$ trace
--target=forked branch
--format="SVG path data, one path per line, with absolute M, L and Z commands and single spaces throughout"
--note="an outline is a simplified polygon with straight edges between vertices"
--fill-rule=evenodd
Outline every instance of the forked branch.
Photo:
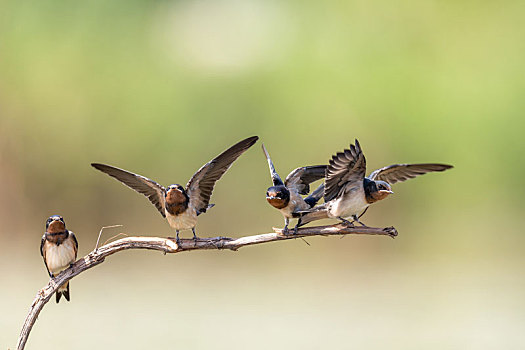
M 299 229 L 297 234 L 282 235 L 282 230 L 274 228 L 275 232 L 238 238 L 219 237 L 209 238 L 199 238 L 195 241 L 191 239 L 182 239 L 179 246 L 174 238 L 144 237 L 127 237 L 111 242 L 96 249 L 84 257 L 78 260 L 68 268 L 50 280 L 46 286 L 39 290 L 31 305 L 29 313 L 26 318 L 17 344 L 17 350 L 24 349 L 30 332 L 41 310 L 60 286 L 81 273 L 103 262 L 108 256 L 123 250 L 132 249 L 146 249 L 160 251 L 164 253 L 177 253 L 185 251 L 217 249 L 222 250 L 226 249 L 235 251 L 242 247 L 252 245 L 276 241 L 315 236 L 345 235 L 350 234 L 373 235 L 384 235 L 392 237 L 397 236 L 397 230 L 393 227 L 383 228 L 361 227 L 348 227 L 341 225 L 310 227 Z

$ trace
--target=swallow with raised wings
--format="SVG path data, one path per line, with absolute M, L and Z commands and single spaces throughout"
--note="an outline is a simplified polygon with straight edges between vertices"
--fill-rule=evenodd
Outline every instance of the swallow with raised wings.
M 358 215 L 362 213 L 372 204 L 387 197 L 393 193 L 391 185 L 431 172 L 440 172 L 452 168 L 451 165 L 434 163 L 414 164 L 395 164 L 375 170 L 366 178 L 366 161 L 359 143 L 356 138 L 355 145 L 351 144 L 349 148 L 332 156 L 326 171 L 324 195 L 325 203 L 312 209 L 302 217 L 302 224 L 315 220 L 326 218 L 337 218 L 347 225 L 352 226 L 354 221 L 364 225 L 359 219 Z M 351 217 L 352 223 L 346 219 Z
M 78 248 L 78 242 L 73 232 L 67 230 L 64 219 L 60 215 L 55 215 L 48 218 L 46 222 L 46 230 L 41 240 L 40 251 L 49 276 L 53 278 L 60 272 L 67 268 L 76 260 Z M 69 281 L 63 285 L 59 287 L 56 293 L 56 303 L 58 303 L 63 295 L 67 301 L 70 301 L 70 296 Z
M 230 167 L 235 160 L 258 140 L 258 136 L 253 136 L 235 144 L 204 165 L 191 177 L 185 188 L 179 184 L 174 184 L 166 188 L 147 178 L 112 166 L 96 163 L 90 164 L 95 168 L 115 178 L 124 184 L 147 197 L 150 201 L 167 220 L 170 226 L 176 230 L 177 238 L 177 243 L 180 243 L 179 236 L 179 230 L 192 229 L 194 241 L 197 239 L 195 229 L 198 216 L 206 211 L 214 205 L 209 203 L 215 184 Z
M 308 197 L 304 198 L 300 195 L 307 195 L 310 190 L 310 183 L 324 178 L 327 165 L 308 166 L 296 168 L 286 178 L 284 183 L 276 171 L 273 163 L 263 143 L 262 149 L 267 159 L 272 180 L 273 186 L 267 189 L 266 198 L 269 204 L 280 211 L 284 217 L 285 225 L 283 229 L 283 233 L 288 234 L 288 226 L 291 218 L 298 218 L 298 222 L 294 229 L 294 233 L 297 233 L 297 229 L 301 223 L 301 219 L 298 215 L 298 212 L 310 209 L 322 198 L 324 191 L 324 184 L 322 184 L 314 191 Z

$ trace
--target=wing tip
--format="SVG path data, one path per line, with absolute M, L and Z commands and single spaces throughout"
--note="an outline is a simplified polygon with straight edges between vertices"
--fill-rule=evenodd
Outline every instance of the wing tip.
M 105 170 L 113 168 L 116 168 L 109 165 L 101 163 L 91 163 L 91 166 L 96 169 L 103 172 L 107 172 Z
M 240 143 L 245 144 L 246 149 L 249 148 L 257 142 L 259 138 L 258 136 L 253 136 L 246 138 L 239 142 Z
M 229 148 L 214 159 L 214 160 L 223 155 L 233 152 L 237 154 L 236 157 L 243 153 L 256 143 L 259 138 L 258 136 L 253 136 L 246 138 L 238 142 Z
M 449 169 L 454 168 L 454 166 L 449 164 L 437 163 L 423 163 L 422 166 L 427 166 L 438 167 L 435 169 L 432 170 L 434 171 L 444 171 Z M 410 166 L 412 164 L 406 164 Z
M 245 140 L 251 140 L 249 141 L 255 143 L 259 138 L 259 137 L 255 135 L 250 137 L 249 137 Z
M 268 152 L 263 142 L 261 145 L 262 150 L 264 154 L 267 159 L 270 159 L 269 153 Z

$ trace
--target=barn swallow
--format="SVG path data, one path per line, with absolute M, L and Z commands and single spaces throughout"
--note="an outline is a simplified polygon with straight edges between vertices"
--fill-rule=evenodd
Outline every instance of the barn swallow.
M 326 165 L 308 166 L 296 168 L 286 178 L 284 183 L 276 171 L 273 163 L 263 143 L 262 149 L 267 159 L 272 180 L 273 186 L 267 189 L 266 198 L 269 204 L 280 211 L 284 217 L 285 225 L 283 229 L 283 233 L 287 234 L 289 222 L 291 218 L 298 218 L 298 222 L 294 229 L 295 234 L 298 228 L 301 223 L 301 219 L 297 213 L 312 208 L 319 200 L 323 196 L 324 184 L 322 184 L 314 191 L 308 197 L 304 198 L 300 195 L 307 195 L 310 190 L 309 184 L 325 177 Z
M 179 184 L 174 184 L 166 188 L 143 176 L 121 169 L 107 165 L 95 163 L 90 164 L 95 168 L 115 178 L 124 184 L 147 197 L 150 201 L 167 220 L 170 226 L 176 230 L 177 238 L 177 243 L 180 243 L 179 236 L 179 230 L 192 229 L 194 241 L 196 239 L 195 226 L 199 215 L 204 213 L 214 205 L 209 203 L 215 183 L 230 167 L 235 160 L 258 140 L 258 136 L 253 136 L 237 143 L 204 165 L 191 177 L 185 188 Z
M 372 204 L 387 197 L 393 193 L 391 185 L 431 172 L 440 172 L 452 168 L 451 165 L 431 163 L 419 164 L 395 164 L 375 170 L 366 178 L 366 161 L 359 143 L 356 138 L 354 145 L 347 149 L 332 156 L 326 171 L 324 197 L 325 203 L 309 210 L 302 218 L 302 224 L 315 220 L 326 218 L 339 218 L 345 225 L 353 226 L 353 221 L 365 226 L 359 219 L 358 215 L 366 210 Z M 352 218 L 352 222 L 345 219 Z
M 46 230 L 41 240 L 40 251 L 44 261 L 47 270 L 50 277 L 53 278 L 60 272 L 67 268 L 76 260 L 78 248 L 78 242 L 73 232 L 67 230 L 64 219 L 60 215 L 55 215 L 48 218 L 46 222 Z M 56 303 L 58 303 L 62 295 L 70 302 L 70 297 L 69 282 L 66 283 L 59 287 L 56 293 Z

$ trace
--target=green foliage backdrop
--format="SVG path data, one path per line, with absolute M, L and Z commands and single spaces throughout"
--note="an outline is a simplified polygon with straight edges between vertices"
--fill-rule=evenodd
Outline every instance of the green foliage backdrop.
M 363 219 L 371 226 L 396 226 L 401 234 L 395 241 L 380 237 L 312 238 L 310 247 L 299 241 L 250 248 L 237 252 L 197 252 L 173 257 L 147 252 L 126 252 L 110 258 L 107 263 L 71 281 L 72 303 L 49 304 L 40 316 L 27 348 L 157 348 L 178 345 L 182 348 L 370 349 L 519 348 L 525 346 L 521 333 L 525 325 L 523 234 L 524 109 L 525 3 L 518 1 L 346 1 L 118 1 L 81 2 L 53 1 L 0 1 L 0 268 L 4 281 L 0 302 L 0 345 L 13 347 L 30 301 L 47 279 L 38 248 L 46 217 L 60 212 L 79 239 L 81 256 L 93 249 L 98 231 L 102 225 L 123 224 L 125 233 L 166 236 L 174 234 L 146 199 L 90 168 L 89 162 L 104 162 L 138 172 L 164 184 L 185 183 L 198 167 L 241 138 L 257 134 L 266 144 L 282 177 L 297 166 L 322 163 L 358 137 L 372 169 L 395 162 L 446 162 L 456 165 L 451 172 L 428 175 L 394 187 L 395 195 L 372 208 Z M 211 201 L 218 205 L 200 219 L 197 230 L 201 236 L 264 233 L 282 224 L 282 217 L 265 202 L 264 193 L 270 182 L 260 143 L 244 154 L 218 184 Z M 107 231 L 105 239 L 119 231 Z

